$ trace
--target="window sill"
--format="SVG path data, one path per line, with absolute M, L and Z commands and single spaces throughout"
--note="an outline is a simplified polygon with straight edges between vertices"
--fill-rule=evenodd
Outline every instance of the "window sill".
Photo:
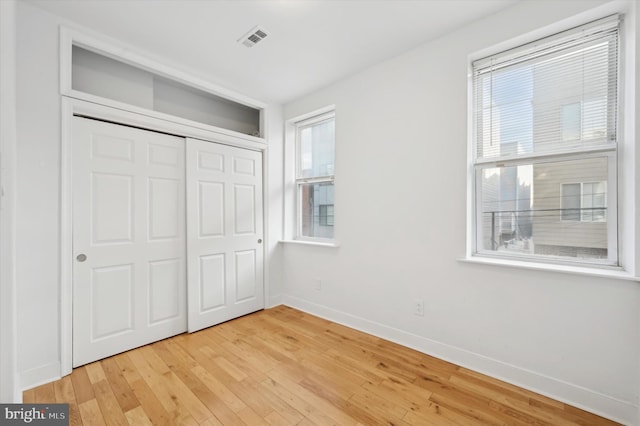
M 340 246 L 339 242 L 335 240 L 329 241 L 322 241 L 300 240 L 280 240 L 279 243 L 284 244 L 290 244 L 305 245 L 323 247 L 332 247 L 336 248 Z
M 568 273 L 587 276 L 636 281 L 640 282 L 640 277 L 634 276 L 620 268 L 603 269 L 568 265 L 562 265 L 546 263 L 538 263 L 507 259 L 500 259 L 476 256 L 457 259 L 459 262 L 509 267 L 522 269 L 537 270 L 552 272 Z

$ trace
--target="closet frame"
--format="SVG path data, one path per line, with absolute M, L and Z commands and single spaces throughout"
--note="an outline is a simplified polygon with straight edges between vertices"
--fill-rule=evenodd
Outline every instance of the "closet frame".
M 73 259 L 72 232 L 73 228 L 72 201 L 72 122 L 74 116 L 81 116 L 154 131 L 262 152 L 263 211 L 264 239 L 263 247 L 265 260 L 263 270 L 264 296 L 265 308 L 270 299 L 268 275 L 267 249 L 270 241 L 268 222 L 269 173 L 268 164 L 269 151 L 266 136 L 268 132 L 268 115 L 267 104 L 210 83 L 137 53 L 139 50 L 113 40 L 61 26 L 60 31 L 60 94 L 61 107 L 60 240 L 59 275 L 60 289 L 60 376 L 66 376 L 72 372 L 73 322 Z M 254 136 L 159 112 L 76 90 L 72 86 L 72 53 L 75 45 L 186 86 L 205 92 L 232 102 L 259 110 L 259 136 Z

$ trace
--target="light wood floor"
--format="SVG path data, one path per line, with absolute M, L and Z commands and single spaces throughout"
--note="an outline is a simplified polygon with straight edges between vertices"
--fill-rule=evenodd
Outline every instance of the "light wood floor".
M 180 335 L 75 369 L 72 374 L 58 381 L 23 392 L 25 403 L 66 402 L 70 404 L 71 425 L 146 425 L 150 424 L 225 425 L 438 425 L 605 425 L 614 423 L 584 411 L 389 342 L 286 307 L 282 306 L 243 317 L 190 335 Z

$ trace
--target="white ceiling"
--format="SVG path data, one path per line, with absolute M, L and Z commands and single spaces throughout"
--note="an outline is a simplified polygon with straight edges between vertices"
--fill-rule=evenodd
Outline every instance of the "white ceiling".
M 455 29 L 513 4 L 516 0 L 128 0 L 23 0 L 98 32 L 122 41 L 156 57 L 171 59 L 171 64 L 225 87 L 262 101 L 284 103 L 320 88 Z M 268 38 L 250 49 L 238 43 L 238 39 L 257 24 L 268 30 Z

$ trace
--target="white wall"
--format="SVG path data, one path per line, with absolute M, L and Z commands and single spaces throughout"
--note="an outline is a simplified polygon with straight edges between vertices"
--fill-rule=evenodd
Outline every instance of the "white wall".
M 16 320 L 15 297 L 16 292 L 14 274 L 15 261 L 14 256 L 15 184 L 16 113 L 16 1 L 0 1 L 0 82 L 0 186 L 2 190 L 0 197 L 0 402 L 18 402 L 22 399 L 17 385 L 16 364 Z
M 16 263 L 18 329 L 18 367 L 21 377 L 21 386 L 25 387 L 59 374 L 60 351 L 59 332 L 59 309 L 60 285 L 59 281 L 60 213 L 60 103 L 58 81 L 58 30 L 56 21 L 22 2 L 18 2 L 17 15 L 17 138 Z
M 283 257 L 286 303 L 418 349 L 628 423 L 637 422 L 640 357 L 640 283 L 627 281 L 459 262 L 465 256 L 467 192 L 467 100 L 469 55 L 603 4 L 597 1 L 522 2 L 501 12 L 284 106 L 285 120 L 331 104 L 336 104 L 336 237 L 342 245 L 338 248 L 316 247 L 285 243 Z M 413 316 L 413 299 L 425 300 L 425 317 Z M 316 277 L 324 281 L 321 291 L 313 289 Z
M 20 385 L 23 389 L 57 378 L 60 374 L 60 243 L 60 143 L 61 110 L 60 104 L 58 26 L 63 23 L 82 30 L 82 26 L 60 20 L 55 16 L 23 2 L 18 2 L 17 13 L 17 195 L 17 233 L 16 264 L 18 327 L 18 366 Z M 268 133 L 268 186 L 264 189 L 277 208 L 268 207 L 270 221 L 266 229 L 272 240 L 268 241 L 267 257 L 274 279 L 267 279 L 270 293 L 276 297 L 282 292 L 279 267 L 281 250 L 276 240 L 282 233 L 281 200 L 282 186 L 282 107 L 269 104 Z M 168 60 L 161 60 L 164 64 L 178 68 Z M 105 34 L 117 40 L 119 34 Z

